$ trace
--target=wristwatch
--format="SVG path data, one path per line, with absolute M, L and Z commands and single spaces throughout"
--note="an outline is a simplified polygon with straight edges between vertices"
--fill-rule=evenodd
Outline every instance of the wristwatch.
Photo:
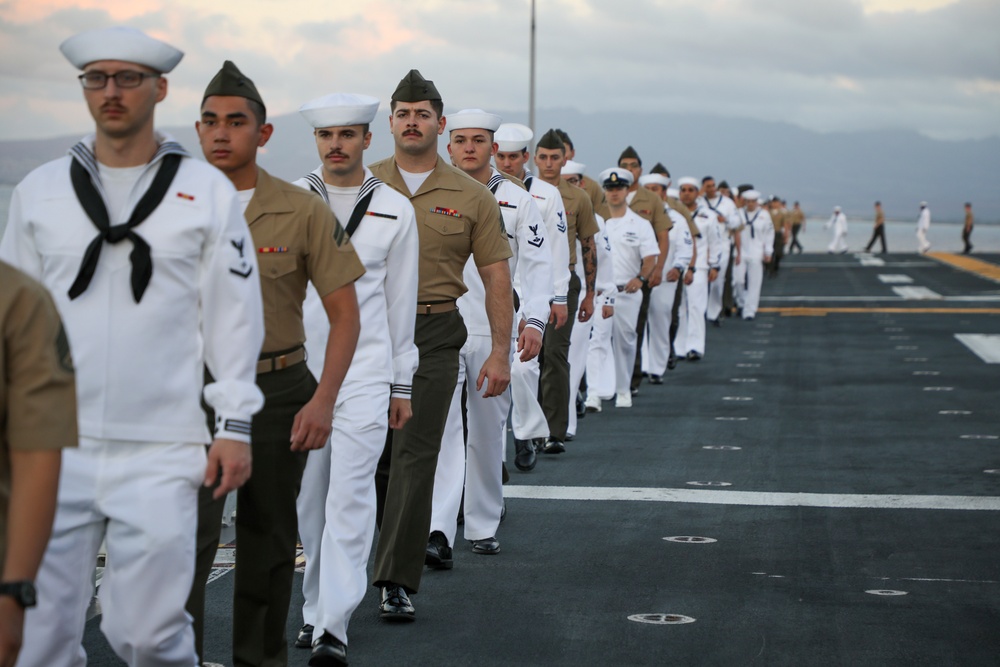
M 0 595 L 13 597 L 18 604 L 24 609 L 36 606 L 36 590 L 33 581 L 24 581 L 4 582 L 0 583 Z
M 637 277 L 643 285 L 648 285 L 648 279 L 644 276 L 642 275 L 637 276 Z

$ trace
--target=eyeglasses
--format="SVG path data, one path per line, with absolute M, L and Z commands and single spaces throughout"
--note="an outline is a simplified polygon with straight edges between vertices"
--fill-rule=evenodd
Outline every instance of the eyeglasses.
M 136 88 L 140 86 L 146 77 L 157 78 L 161 75 L 157 74 L 128 70 L 124 70 L 111 74 L 95 70 L 85 72 L 78 77 L 84 89 L 91 90 L 97 90 L 105 88 L 109 79 L 114 79 L 116 86 L 120 88 Z

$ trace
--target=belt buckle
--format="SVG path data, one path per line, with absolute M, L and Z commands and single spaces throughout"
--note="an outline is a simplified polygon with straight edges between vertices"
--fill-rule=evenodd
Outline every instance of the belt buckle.
M 288 355 L 283 355 L 278 356 L 272 359 L 272 370 L 284 370 L 287 366 L 287 361 Z
M 419 304 L 419 307 L 423 309 L 422 315 L 427 315 L 431 314 L 432 304 Z

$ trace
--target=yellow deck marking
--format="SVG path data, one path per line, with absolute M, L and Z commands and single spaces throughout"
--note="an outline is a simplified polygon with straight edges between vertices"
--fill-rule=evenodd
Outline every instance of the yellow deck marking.
M 762 307 L 757 311 L 763 313 L 773 313 L 785 316 L 807 316 L 821 317 L 830 314 L 966 314 L 1000 314 L 1000 308 L 916 308 L 888 307 L 871 308 L 859 307 Z
M 941 252 L 931 252 L 926 255 L 940 262 L 995 282 L 1000 283 L 1000 265 L 987 262 L 964 255 Z

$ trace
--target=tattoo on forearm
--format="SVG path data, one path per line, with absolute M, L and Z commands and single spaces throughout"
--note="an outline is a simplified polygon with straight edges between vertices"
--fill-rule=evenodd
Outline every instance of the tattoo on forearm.
M 587 292 L 596 292 L 596 280 L 597 264 L 596 249 L 594 244 L 593 237 L 580 240 L 583 253 L 583 257 L 586 287 Z

